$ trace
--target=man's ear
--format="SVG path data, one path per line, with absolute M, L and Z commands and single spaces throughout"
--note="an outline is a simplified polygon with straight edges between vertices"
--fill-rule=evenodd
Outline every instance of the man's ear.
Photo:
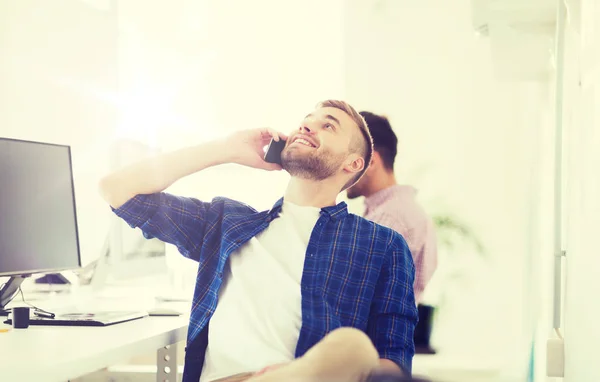
M 367 171 L 370 172 L 374 171 L 377 168 L 381 165 L 381 157 L 377 151 L 374 151 L 372 155 L 370 165 Z
M 358 155 L 353 155 L 349 157 L 349 161 L 345 164 L 344 169 L 346 171 L 353 174 L 358 173 L 364 169 L 365 165 L 365 159 Z

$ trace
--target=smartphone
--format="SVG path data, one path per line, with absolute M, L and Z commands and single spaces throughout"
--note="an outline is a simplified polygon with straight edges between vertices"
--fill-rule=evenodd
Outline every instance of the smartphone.
M 286 144 L 285 140 L 281 139 L 278 141 L 271 139 L 264 158 L 265 162 L 273 163 L 281 165 L 281 154 Z

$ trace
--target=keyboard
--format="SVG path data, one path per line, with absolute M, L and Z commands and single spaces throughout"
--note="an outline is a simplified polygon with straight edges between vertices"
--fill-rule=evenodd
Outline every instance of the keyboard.
M 148 316 L 148 312 L 134 311 L 104 311 L 106 312 L 82 313 L 75 313 L 57 314 L 55 318 L 49 318 L 33 316 L 30 318 L 29 325 L 35 325 L 58 326 L 106 326 L 138 319 Z M 7 319 L 4 323 L 12 325 L 12 319 Z

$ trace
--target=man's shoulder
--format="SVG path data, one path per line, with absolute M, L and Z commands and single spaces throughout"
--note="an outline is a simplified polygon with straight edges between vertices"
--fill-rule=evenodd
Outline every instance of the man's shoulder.
M 212 199 L 211 204 L 212 207 L 221 208 L 227 212 L 250 213 L 256 213 L 257 211 L 255 208 L 243 202 L 223 196 L 219 196 Z
M 159 193 L 143 195 L 137 195 L 128 202 L 137 202 L 137 204 L 148 204 L 163 205 L 179 209 L 183 209 L 187 206 L 192 205 L 203 205 L 209 209 L 223 209 L 229 212 L 233 210 L 252 212 L 256 212 L 256 209 L 247 204 L 237 200 L 221 196 L 214 197 L 209 203 L 195 197 L 185 196 L 164 192 L 159 192 Z
M 390 249 L 407 247 L 407 244 L 403 236 L 396 231 L 386 226 L 379 224 L 360 216 L 353 214 L 348 214 L 348 219 L 351 219 L 353 224 L 357 225 L 358 232 L 365 234 L 365 233 L 376 241 L 381 242 L 385 242 Z
M 416 222 L 421 222 L 427 219 L 427 214 L 425 210 L 418 200 L 414 197 L 408 197 L 401 195 L 395 195 L 395 196 L 385 201 L 375 208 L 378 214 L 393 220 L 396 220 L 404 225 L 410 225 Z
M 155 194 L 138 195 L 116 210 L 117 215 L 131 214 L 138 210 L 145 211 L 151 207 L 155 209 L 162 208 L 176 214 L 187 215 L 204 214 L 205 219 L 216 219 L 226 215 L 239 217 L 256 213 L 257 210 L 243 202 L 226 197 L 219 196 L 214 198 L 210 201 L 202 201 L 201 199 L 194 197 L 178 195 L 166 192 L 153 193 Z

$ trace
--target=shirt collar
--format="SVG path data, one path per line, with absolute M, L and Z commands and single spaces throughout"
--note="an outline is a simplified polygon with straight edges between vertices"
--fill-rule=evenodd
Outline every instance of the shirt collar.
M 347 204 L 343 201 L 335 205 L 321 208 L 321 213 L 326 214 L 335 220 L 343 218 L 348 215 Z M 268 216 L 278 215 L 282 208 L 284 199 L 283 197 L 278 200 L 268 212 Z

